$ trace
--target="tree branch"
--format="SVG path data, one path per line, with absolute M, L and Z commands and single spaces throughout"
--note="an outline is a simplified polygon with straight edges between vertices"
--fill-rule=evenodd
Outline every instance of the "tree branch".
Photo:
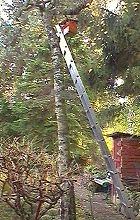
M 63 11 L 62 14 L 65 15 L 78 15 L 81 11 L 82 10 L 86 8 L 91 4 L 93 0 L 81 0 L 81 2 L 74 7 L 73 8 L 69 8 Z
M 27 0 L 23 5 L 23 6 L 19 12 L 18 10 L 18 13 L 16 17 L 16 21 L 17 19 L 18 21 L 21 16 L 23 12 L 28 11 L 34 8 L 39 8 L 40 10 L 45 8 L 45 4 L 52 2 L 50 1 L 52 0 L 48 0 L 40 1 L 32 2 L 29 0 Z
M 119 15 L 113 12 L 106 8 L 101 7 L 100 9 L 105 12 L 111 15 L 118 16 L 119 18 Z

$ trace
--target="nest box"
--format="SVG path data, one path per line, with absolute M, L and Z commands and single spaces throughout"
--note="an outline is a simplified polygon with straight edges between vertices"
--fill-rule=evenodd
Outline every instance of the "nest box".
M 76 34 L 77 32 L 77 25 L 78 21 L 76 20 L 70 19 L 68 20 L 69 19 L 66 20 L 62 22 L 61 22 L 60 26 L 62 31 L 64 34 L 64 35 L 68 33 Z

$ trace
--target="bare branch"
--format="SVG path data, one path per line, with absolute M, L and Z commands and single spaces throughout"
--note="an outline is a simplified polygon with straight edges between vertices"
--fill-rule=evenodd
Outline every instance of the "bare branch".
M 21 16 L 23 12 L 29 11 L 35 8 L 39 8 L 37 9 L 42 10 L 44 9 L 46 4 L 51 2 L 51 0 L 46 0 L 42 1 L 44 0 L 36 1 L 26 0 L 25 3 L 24 3 L 22 8 L 21 9 L 20 11 L 19 9 L 17 16 L 16 15 L 16 20 L 20 21 L 19 20 L 19 19 Z
M 17 215 L 19 215 L 21 219 L 30 219 L 39 220 L 42 215 L 55 205 L 62 195 L 63 191 L 61 188 L 61 184 L 63 183 L 59 178 L 55 164 L 54 165 L 50 157 L 43 151 L 38 153 L 33 151 L 29 144 L 22 144 L 22 148 L 19 142 L 14 141 L 10 144 L 5 142 L 1 143 L 1 152 L 0 163 L 1 173 L 5 179 L 0 180 L 2 184 L 1 199 L 9 205 L 15 211 Z M 28 204 L 29 209 L 26 208 Z M 5 188 L 8 186 L 8 189 Z M 28 216 L 27 218 L 24 216 Z

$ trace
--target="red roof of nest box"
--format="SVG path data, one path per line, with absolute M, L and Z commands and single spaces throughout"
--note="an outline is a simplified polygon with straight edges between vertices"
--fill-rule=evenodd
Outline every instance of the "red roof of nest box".
M 60 23 L 61 29 L 64 34 L 64 35 L 68 33 L 76 34 L 77 32 L 77 26 L 78 20 L 68 19 L 66 20 L 64 20 L 64 21 Z

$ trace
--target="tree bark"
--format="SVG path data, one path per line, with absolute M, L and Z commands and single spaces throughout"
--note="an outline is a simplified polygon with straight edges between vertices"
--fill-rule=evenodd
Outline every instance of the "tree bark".
M 54 81 L 55 103 L 55 109 L 57 121 L 58 129 L 58 150 L 59 148 L 58 164 L 60 177 L 65 180 L 63 186 L 64 193 L 60 200 L 60 214 L 61 220 L 75 220 L 76 218 L 75 206 L 75 202 L 73 198 L 74 198 L 74 190 L 72 181 L 69 178 L 69 153 L 68 132 L 67 120 L 66 116 L 65 105 L 64 95 L 63 74 L 61 70 L 61 56 L 62 56 L 60 51 L 58 42 L 59 40 L 53 27 L 52 21 L 53 17 L 51 10 L 50 11 L 48 7 L 45 12 L 43 14 L 43 20 L 48 38 L 48 40 L 52 55 L 52 60 L 54 76 Z

